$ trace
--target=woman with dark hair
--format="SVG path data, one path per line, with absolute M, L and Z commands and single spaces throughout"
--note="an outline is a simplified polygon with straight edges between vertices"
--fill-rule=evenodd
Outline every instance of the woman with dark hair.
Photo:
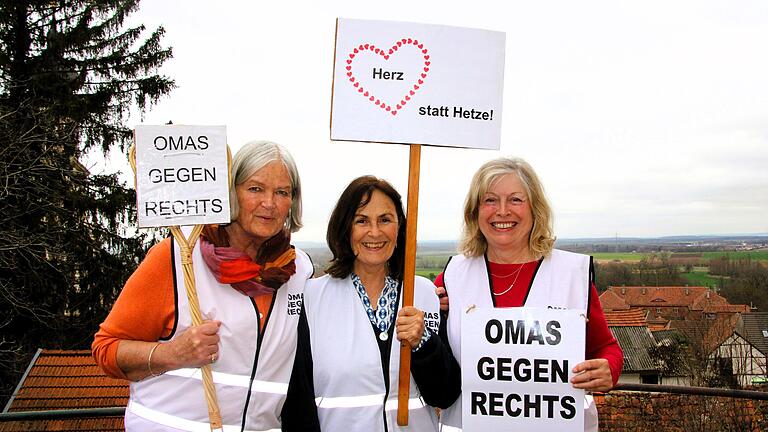
M 437 334 L 440 322 L 439 305 L 434 286 L 429 280 L 416 276 L 414 290 L 414 306 L 403 307 L 401 302 L 406 228 L 401 196 L 388 182 L 371 176 L 354 179 L 341 195 L 329 221 L 327 239 L 333 258 L 325 276 L 307 282 L 298 333 L 297 353 L 283 417 L 283 430 L 326 430 L 393 431 L 397 430 L 436 431 L 438 427 L 434 407 L 449 407 L 460 393 L 460 376 L 456 360 Z M 408 426 L 401 428 L 396 424 L 397 396 L 400 350 L 393 342 L 394 337 L 410 346 L 412 355 Z

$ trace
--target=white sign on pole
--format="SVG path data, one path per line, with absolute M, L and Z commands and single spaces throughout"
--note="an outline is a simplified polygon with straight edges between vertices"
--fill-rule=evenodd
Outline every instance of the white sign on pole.
M 142 125 L 135 128 L 136 160 L 136 175 L 138 224 L 140 228 L 176 225 L 218 224 L 230 223 L 228 158 L 225 126 L 190 126 L 172 125 L 158 126 Z
M 331 121 L 331 140 L 337 140 L 432 145 L 488 149 L 499 149 L 502 112 L 505 34 L 501 32 L 435 25 L 380 21 L 340 19 L 337 23 Z
M 578 311 L 537 308 L 491 308 L 474 310 L 462 315 L 461 332 L 462 409 L 463 431 L 468 432 L 498 430 L 521 430 L 543 432 L 584 431 L 584 390 L 574 389 L 570 383 L 573 367 L 584 360 L 585 334 L 585 321 Z

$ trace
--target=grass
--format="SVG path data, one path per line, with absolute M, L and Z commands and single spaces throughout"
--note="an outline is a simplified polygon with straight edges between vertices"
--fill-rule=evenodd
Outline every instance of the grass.
M 687 280 L 688 284 L 694 286 L 707 286 L 709 287 L 718 285 L 719 278 L 714 277 L 705 272 L 697 271 L 687 273 L 681 273 L 680 275 Z
M 629 252 L 624 253 L 602 252 L 591 253 L 596 260 L 601 261 L 614 261 L 616 260 L 624 262 L 639 262 L 647 254 L 643 253 Z
M 703 257 L 707 259 L 713 259 L 721 257 L 726 256 L 730 259 L 744 259 L 748 258 L 754 261 L 768 261 L 768 251 L 760 250 L 762 251 L 729 251 L 707 252 L 703 252 Z
M 422 276 L 426 278 L 430 278 L 430 273 L 434 274 L 434 276 L 436 276 L 440 274 L 443 270 L 443 268 L 417 268 L 416 270 L 416 274 L 420 276 Z
M 744 259 L 748 258 L 754 261 L 768 262 L 768 251 L 731 251 L 701 252 L 701 259 L 706 260 L 716 259 L 721 257 L 726 256 L 730 259 Z M 645 253 L 633 252 L 616 253 L 609 252 L 599 252 L 591 254 L 597 261 L 613 261 L 617 260 L 623 262 L 638 262 L 644 257 L 650 254 Z M 672 253 L 672 258 L 675 258 L 676 254 Z

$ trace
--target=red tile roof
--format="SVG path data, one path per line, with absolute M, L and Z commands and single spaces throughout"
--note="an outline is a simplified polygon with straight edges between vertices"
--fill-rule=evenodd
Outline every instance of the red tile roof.
M 727 304 L 725 305 L 708 305 L 704 308 L 703 312 L 708 313 L 751 313 L 751 308 L 747 305 L 735 305 Z
M 95 363 L 89 351 L 40 350 L 34 359 L 17 392 L 13 397 L 7 412 L 54 410 L 64 410 L 111 407 L 125 407 L 128 401 L 129 391 L 128 382 L 107 377 Z M 21 431 L 124 431 L 123 416 L 118 417 L 78 418 L 55 420 L 33 420 L 0 422 L 0 432 Z
M 600 295 L 599 298 L 602 307 L 605 311 L 614 310 L 627 310 L 631 307 L 624 300 L 621 296 L 611 290 L 607 290 Z
M 619 311 L 605 311 L 606 320 L 609 327 L 645 327 L 647 324 L 645 319 L 646 313 L 640 309 L 631 309 L 633 310 Z
M 609 292 L 613 293 L 624 301 L 631 307 L 688 307 L 692 310 L 702 310 L 709 305 L 724 305 L 728 304 L 726 299 L 706 287 L 694 286 L 689 287 L 681 286 L 648 287 L 632 286 L 622 287 L 612 286 L 601 297 L 601 302 L 603 297 Z

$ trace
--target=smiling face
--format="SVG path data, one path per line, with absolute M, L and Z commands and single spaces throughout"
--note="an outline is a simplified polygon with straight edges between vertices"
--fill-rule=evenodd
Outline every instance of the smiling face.
M 399 225 L 395 204 L 387 195 L 378 190 L 374 190 L 367 204 L 357 209 L 352 224 L 350 235 L 350 246 L 356 257 L 354 264 L 354 271 L 359 274 L 363 271 L 373 272 L 385 267 L 393 253 L 396 245 Z
M 517 174 L 511 173 L 502 176 L 493 181 L 488 190 L 480 199 L 478 214 L 478 225 L 488 244 L 488 251 L 489 259 L 494 256 L 527 255 L 529 248 L 528 243 L 533 224 L 533 216 L 528 196 Z
M 257 171 L 242 183 L 236 185 L 236 190 L 239 209 L 238 219 L 232 223 L 241 228 L 235 231 L 247 237 L 249 242 L 259 244 L 275 235 L 283 228 L 292 204 L 292 197 L 291 180 L 287 170 L 281 161 L 273 161 Z

